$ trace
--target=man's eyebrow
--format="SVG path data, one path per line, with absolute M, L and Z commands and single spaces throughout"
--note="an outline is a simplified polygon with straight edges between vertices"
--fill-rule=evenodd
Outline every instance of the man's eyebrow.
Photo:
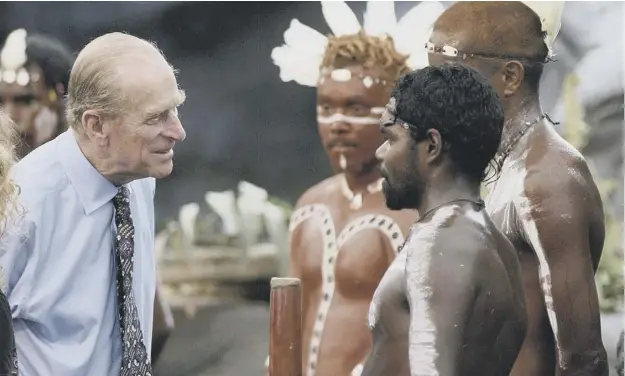
M 186 98 L 186 94 L 184 90 L 179 89 L 175 98 L 175 103 L 177 106 L 181 105 L 185 102 Z
M 162 106 L 149 108 L 144 112 L 146 117 L 153 117 L 158 116 L 164 112 L 169 110 L 173 107 L 176 107 L 181 105 L 185 102 L 186 98 L 186 94 L 185 94 L 184 90 L 178 90 L 174 96 L 173 101 L 165 105 L 165 101 Z

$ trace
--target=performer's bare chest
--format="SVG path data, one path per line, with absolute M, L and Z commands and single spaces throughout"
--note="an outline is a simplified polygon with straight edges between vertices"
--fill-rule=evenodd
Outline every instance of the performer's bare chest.
M 403 243 L 404 237 L 399 226 L 393 218 L 384 210 L 374 211 L 350 211 L 333 209 L 323 204 L 315 204 L 302 207 L 293 214 L 291 224 L 293 248 L 297 252 L 296 256 L 304 281 L 308 287 L 314 289 L 322 284 L 327 288 L 332 287 L 347 295 L 363 293 L 374 290 L 386 269 Z
M 520 221 L 518 209 L 515 204 L 522 200 L 525 196 L 524 187 L 524 182 L 526 174 L 524 169 L 512 166 L 503 170 L 499 178 L 487 186 L 488 190 L 488 194 L 485 200 L 486 210 L 493 222 L 506 236 L 515 246 L 518 250 L 519 243 L 523 243 L 521 236 Z

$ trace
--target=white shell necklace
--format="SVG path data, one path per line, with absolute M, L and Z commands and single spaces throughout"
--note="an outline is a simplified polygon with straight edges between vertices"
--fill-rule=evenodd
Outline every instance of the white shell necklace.
M 350 202 L 350 208 L 353 210 L 357 210 L 361 208 L 363 203 L 363 193 L 373 194 L 382 191 L 382 186 L 383 178 L 379 178 L 379 179 L 367 185 L 364 191 L 354 193 L 349 187 L 344 172 L 341 176 L 341 189 L 342 193 L 346 199 Z

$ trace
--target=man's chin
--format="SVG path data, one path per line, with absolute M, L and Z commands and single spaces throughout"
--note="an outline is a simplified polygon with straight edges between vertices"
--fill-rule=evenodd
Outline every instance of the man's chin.
M 387 198 L 386 201 L 386 205 L 389 210 L 393 211 L 397 211 L 402 210 L 407 208 L 395 201 L 389 201 Z
M 154 168 L 151 169 L 150 173 L 150 177 L 152 177 L 156 179 L 162 179 L 167 177 L 172 173 L 173 169 L 173 164 L 170 160 L 169 162 L 160 164 Z
M 387 190 L 383 189 L 383 194 L 385 199 L 385 203 L 386 205 L 389 210 L 396 211 L 401 210 L 406 208 L 402 201 L 392 192 L 390 192 Z
M 412 203 L 409 196 L 406 195 L 399 191 L 397 191 L 391 188 L 386 180 L 384 180 L 382 188 L 382 192 L 385 199 L 385 203 L 388 209 L 394 211 L 416 208 L 417 206 Z

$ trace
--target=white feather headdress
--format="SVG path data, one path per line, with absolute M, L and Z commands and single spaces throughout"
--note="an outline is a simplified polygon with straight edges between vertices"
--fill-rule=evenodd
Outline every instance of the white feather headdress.
M 428 65 L 427 51 L 424 47 L 430 36 L 434 22 L 446 8 L 438 1 L 424 1 L 409 11 L 398 22 L 395 14 L 394 1 L 369 1 L 364 16 L 364 26 L 361 26 L 356 16 L 349 6 L 344 1 L 321 1 L 322 13 L 334 36 L 339 36 L 356 34 L 362 30 L 368 35 L 381 37 L 387 35 L 393 38 L 397 52 L 409 56 L 407 64 L 414 69 L 421 68 Z M 280 77 L 284 82 L 293 81 L 306 86 L 316 87 L 319 80 L 320 67 L 327 43 L 327 37 L 312 28 L 301 23 L 297 19 L 293 19 L 289 27 L 284 34 L 284 45 L 274 48 L 271 54 L 274 64 L 280 68 Z
M 521 1 L 527 6 L 533 10 L 537 14 L 541 21 L 542 27 L 542 31 L 545 32 L 545 38 L 544 40 L 549 52 L 548 57 L 550 58 L 554 56 L 552 48 L 555 40 L 559 32 L 561 24 L 561 19 L 565 1 Z

